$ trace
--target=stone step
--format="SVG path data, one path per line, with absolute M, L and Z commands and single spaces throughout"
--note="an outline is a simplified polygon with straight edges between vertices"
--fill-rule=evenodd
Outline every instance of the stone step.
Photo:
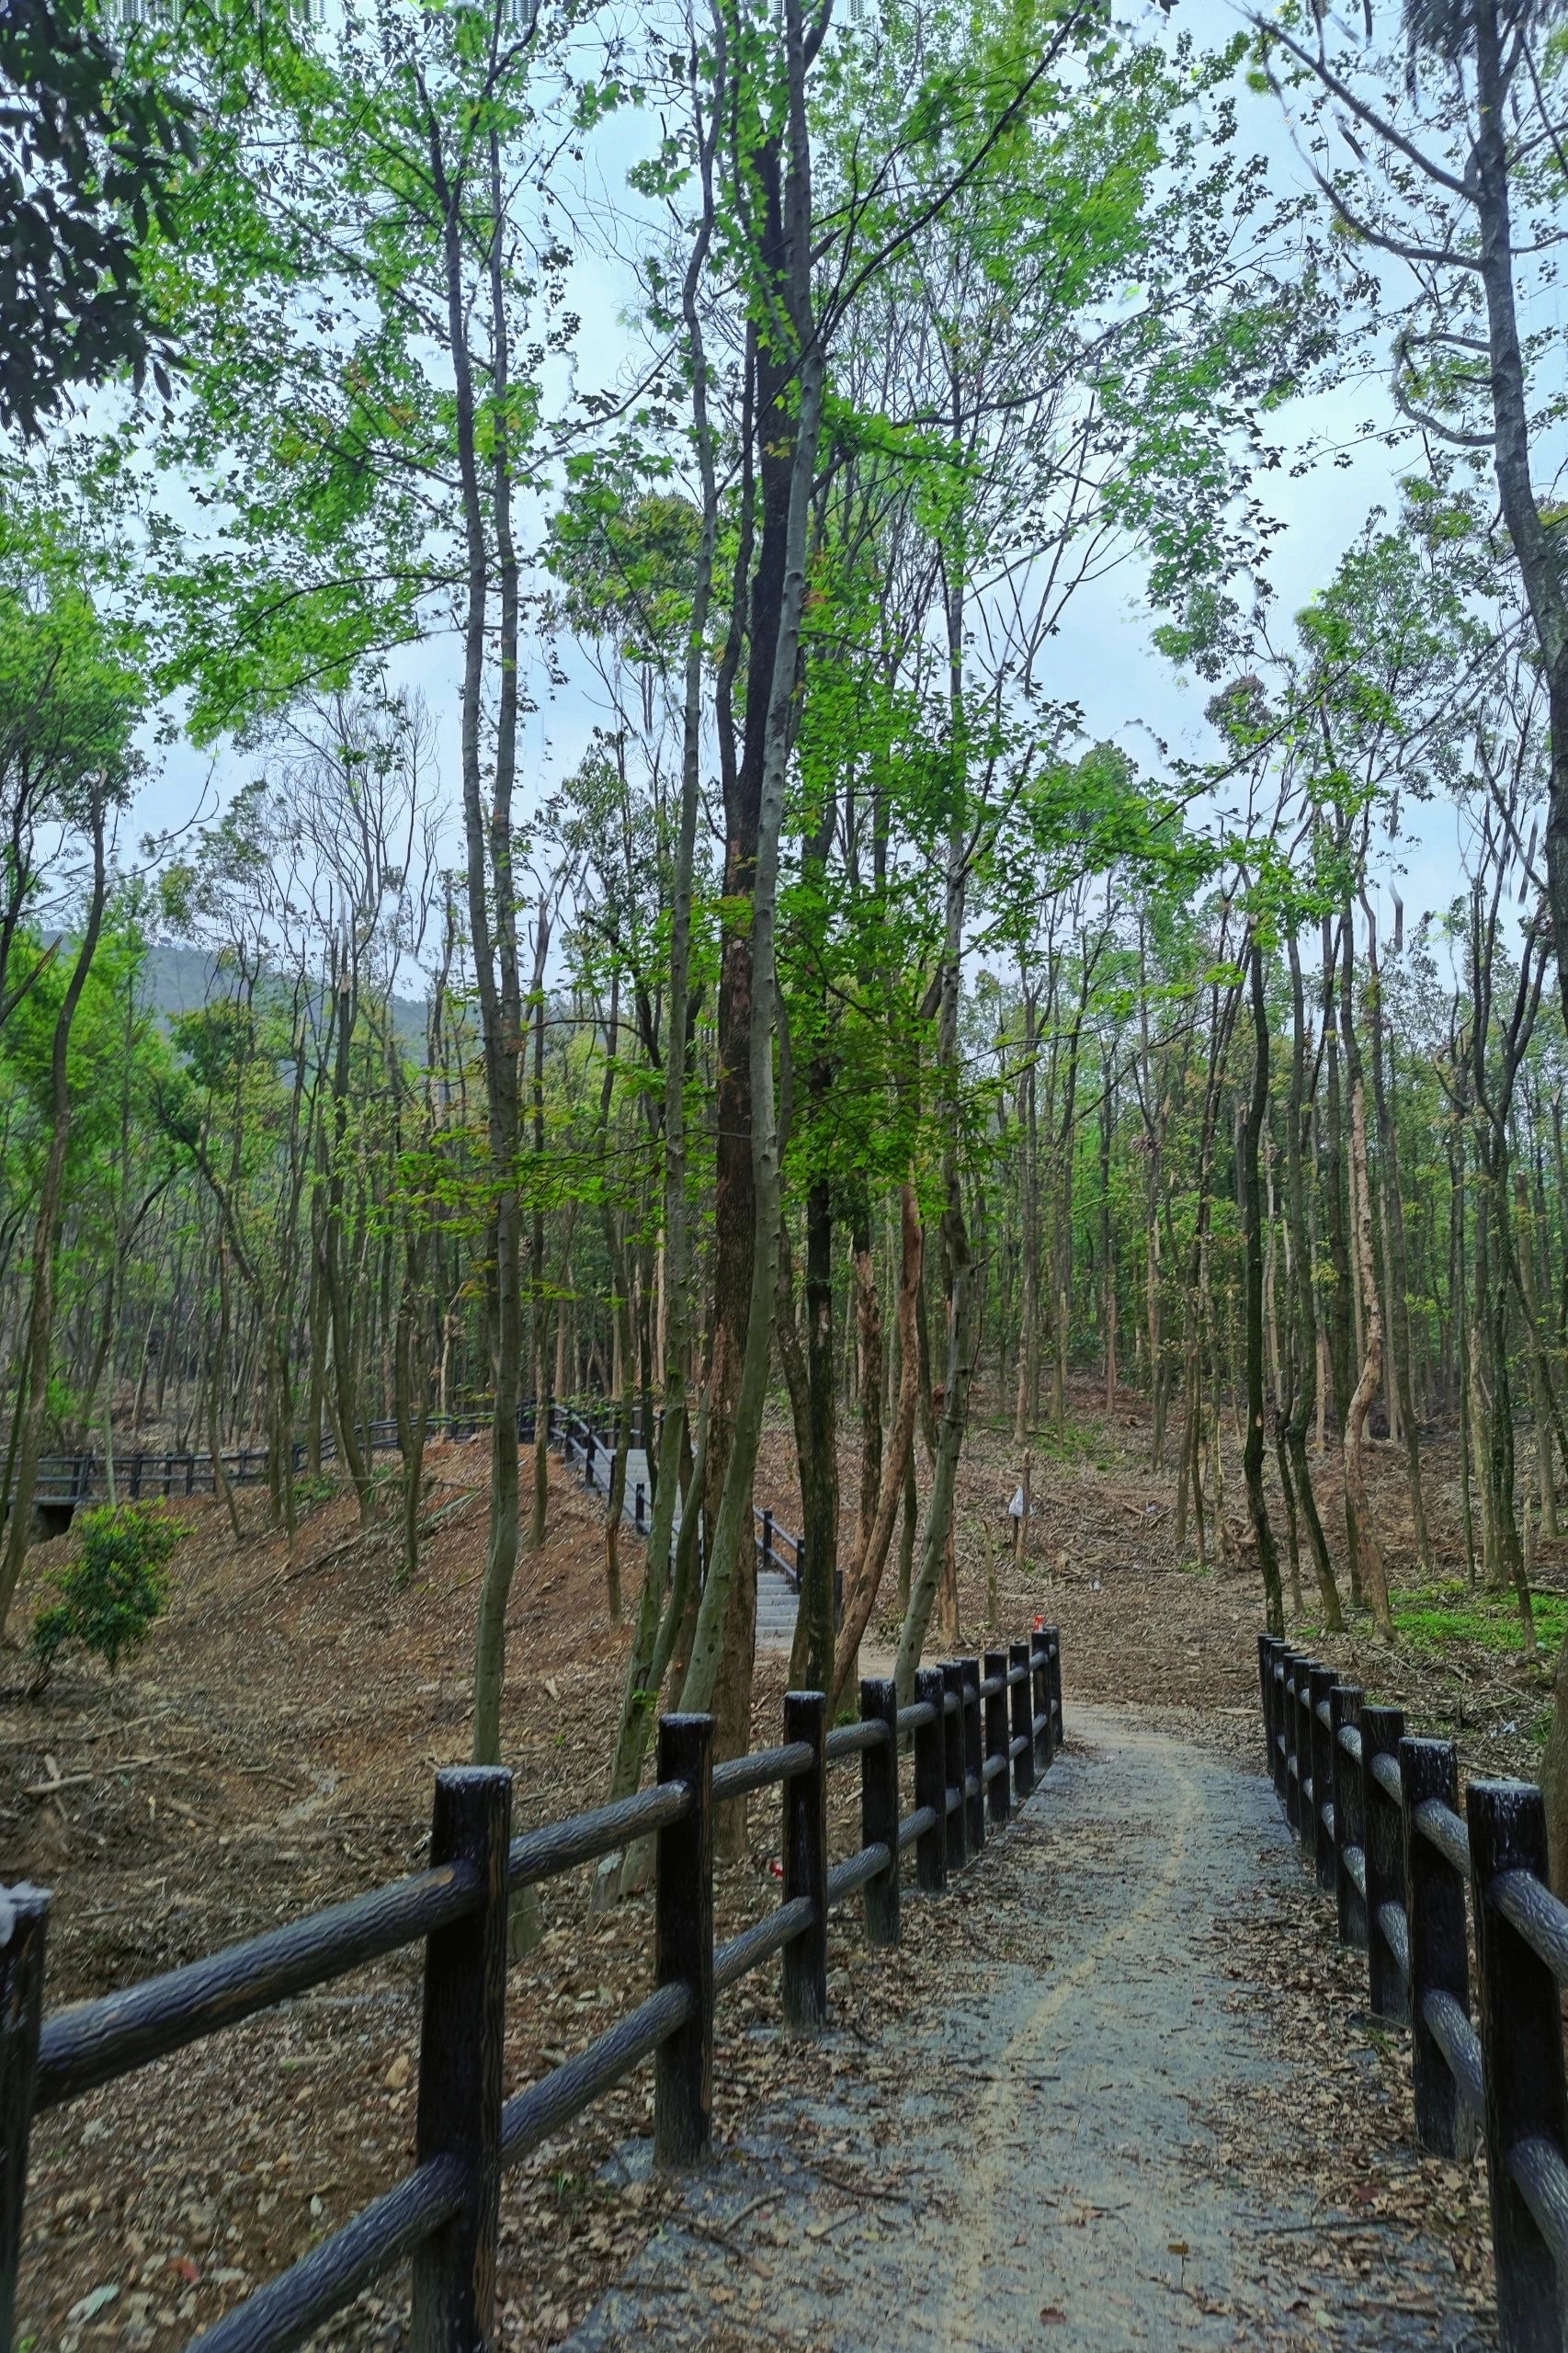
M 775 1650 L 791 1647 L 799 1612 L 798 1594 L 788 1577 L 775 1570 L 759 1569 L 757 1582 L 756 1641 L 761 1646 Z M 624 1506 L 627 1518 L 635 1524 L 635 1495 L 638 1484 L 643 1485 L 645 1506 L 644 1532 L 653 1508 L 647 1495 L 647 1457 L 641 1448 L 628 1450 Z M 608 1496 L 611 1456 L 601 1447 L 595 1451 L 592 1483 L 596 1494 Z M 582 1459 L 579 1453 L 569 1467 L 578 1480 L 582 1480 Z M 675 1529 L 678 1531 L 679 1513 L 677 1508 Z

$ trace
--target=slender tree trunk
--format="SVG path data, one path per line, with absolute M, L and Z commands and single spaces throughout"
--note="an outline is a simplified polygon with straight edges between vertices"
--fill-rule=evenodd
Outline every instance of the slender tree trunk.
M 897 1313 L 900 1340 L 900 1381 L 891 1446 L 886 1454 L 875 1516 L 846 1583 L 844 1619 L 834 1659 L 832 1690 L 835 1705 L 841 1703 L 851 1680 L 860 1643 L 872 1616 L 905 1484 L 914 1461 L 914 1441 L 919 1387 L 916 1302 L 923 1276 L 924 1243 L 917 1199 L 912 1185 L 903 1186 L 901 1195 L 902 1267 Z
M 795 393 L 792 418 L 774 417 L 767 430 L 786 433 L 787 524 L 777 629 L 770 632 L 751 930 L 749 1030 L 750 1124 L 754 1206 L 751 1281 L 744 1350 L 728 1456 L 682 1700 L 686 1709 L 715 1708 L 721 1755 L 743 1750 L 748 1741 L 755 1623 L 755 1546 L 752 1524 L 752 1491 L 771 1352 L 779 1185 L 774 1076 L 775 953 L 779 846 L 806 580 L 807 528 L 824 395 L 824 357 L 812 324 L 810 271 L 812 199 L 805 93 L 806 54 L 800 0 L 785 0 L 785 43 L 789 95 L 788 165 L 778 222 L 780 272 L 794 350 L 777 353 L 777 363 L 788 364 Z M 728 1835 L 744 1834 L 737 1808 Z
M 1298 1510 L 1305 1524 L 1323 1608 L 1325 1631 L 1339 1632 L 1344 1625 L 1340 1597 L 1312 1480 L 1307 1438 L 1315 1406 L 1320 1403 L 1320 1342 L 1314 1295 L 1312 1239 L 1307 1212 L 1305 1172 L 1312 1113 L 1306 1098 L 1304 995 L 1297 939 L 1293 932 L 1289 936 L 1293 1011 L 1290 1106 L 1287 1134 L 1287 1188 L 1291 1241 L 1291 1284 L 1295 1358 L 1295 1387 L 1286 1436 Z
M 655 1469 L 653 1400 L 645 1386 L 641 1419 L 654 1496 L 642 1590 L 631 1640 L 607 1798 L 629 1795 L 638 1785 L 657 1696 L 685 1620 L 705 1501 L 708 1434 L 704 1431 L 686 1487 L 678 1545 L 671 1552 L 688 1446 L 688 1383 L 693 1333 L 687 1190 L 687 1152 L 685 1101 L 689 1046 L 687 1028 L 696 839 L 701 796 L 703 688 L 719 513 L 714 440 L 708 405 L 708 375 L 699 300 L 714 221 L 712 172 L 726 71 L 721 25 L 714 65 L 716 105 L 698 143 L 703 209 L 684 278 L 682 302 L 691 374 L 694 436 L 703 498 L 686 644 L 680 810 L 671 900 L 667 1047 L 662 1107 L 665 1342 L 659 1370 L 663 1410 Z M 613 1858 L 596 1880 L 595 1901 L 605 1901 L 619 1882 Z
M 861 1450 L 858 1530 L 859 1552 L 863 1557 L 876 1517 L 881 1483 L 883 1443 L 884 1339 L 881 1302 L 872 1245 L 869 1199 L 863 1194 L 857 1203 L 851 1237 L 861 1376 Z
M 546 1254 L 546 1225 L 541 1191 L 546 1136 L 544 1076 L 546 1006 L 545 983 L 551 927 L 548 898 L 541 893 L 537 917 L 530 991 L 533 1039 L 532 1111 L 534 1161 L 536 1172 L 529 1254 L 532 1360 L 537 1427 L 539 1402 L 543 1392 L 548 1313 Z M 542 1549 L 547 1533 L 550 1483 L 550 1450 L 535 1440 L 528 1545 L 536 1554 Z
M 1365 1307 L 1366 1351 L 1350 1404 L 1345 1444 L 1345 1477 L 1347 1522 L 1353 1529 L 1363 1581 L 1377 1628 L 1385 1640 L 1393 1641 L 1395 1633 L 1383 1557 L 1371 1516 L 1365 1478 L 1364 1446 L 1366 1421 L 1382 1375 L 1383 1330 L 1373 1263 L 1372 1211 L 1368 1162 L 1365 1085 L 1358 1060 L 1353 1061 L 1350 1074 L 1350 1123 L 1352 1216 Z
M 1536 1240 L 1528 1182 L 1521 1171 L 1516 1176 L 1516 1221 L 1515 1253 L 1526 1324 L 1526 1341 L 1535 1429 L 1536 1464 L 1542 1538 L 1554 1540 L 1558 1533 L 1553 1454 L 1553 1404 L 1536 1272 Z
M 775 932 L 779 848 L 790 714 L 805 585 L 806 524 L 822 414 L 824 366 L 814 344 L 801 358 L 787 563 L 767 716 L 767 745 L 752 917 L 751 1102 L 756 1219 L 752 1290 L 744 1356 L 730 1452 L 682 1699 L 683 1709 L 702 1711 L 714 1702 L 733 1595 L 742 1601 L 737 1620 L 745 1641 L 744 1722 L 729 1724 L 729 1745 L 749 1739 L 750 1645 L 755 1619 L 755 1547 L 752 1526 L 752 1489 L 771 1351 L 779 1184 L 774 1089 Z M 795 222 L 798 244 L 806 237 L 805 219 Z M 730 1715 L 739 1713 L 732 1690 Z M 801 189 L 796 204 L 810 206 Z
M 465 187 L 449 179 L 438 118 L 428 117 L 431 179 L 444 219 L 448 335 L 453 369 L 458 468 L 464 536 L 465 593 L 460 754 L 465 834 L 469 927 L 483 1037 L 491 1186 L 489 1292 L 492 1314 L 490 1518 L 475 1638 L 472 1757 L 481 1766 L 501 1762 L 506 1612 L 519 1551 L 518 1408 L 522 1351 L 521 1219 L 517 1174 L 520 1136 L 518 1064 L 522 1042 L 512 822 L 518 713 L 518 572 L 511 529 L 512 482 L 508 422 L 507 331 L 500 234 L 502 210 L 499 148 L 493 133 L 490 156 L 490 399 L 481 418 L 469 343 L 470 293 L 466 275 Z M 493 563 L 498 573 L 499 597 L 493 794 L 487 811 L 484 801 L 485 663 L 490 633 L 489 586 Z M 538 1904 L 530 1903 L 514 1922 L 514 1946 L 533 1933 Z M 489 445 L 491 479 L 488 511 L 481 476 L 481 442 Z
M 93 855 L 93 881 L 77 954 L 55 1019 L 51 1047 L 50 1089 L 51 1131 L 34 1222 L 32 1285 L 23 1362 L 23 1402 L 20 1408 L 20 1436 L 15 1453 L 5 1552 L 0 1561 L 0 1634 L 4 1631 L 26 1560 L 47 1413 L 57 1252 L 72 1118 L 68 1056 L 77 1010 L 98 945 L 107 894 L 104 810 L 95 790 L 89 818 Z
M 1354 1277 L 1345 1214 L 1344 1131 L 1340 1084 L 1340 1041 L 1335 976 L 1337 956 L 1351 957 L 1351 940 L 1324 916 L 1323 929 L 1323 1001 L 1324 1103 L 1321 1175 L 1326 1234 L 1333 1282 L 1326 1332 L 1333 1405 L 1343 1459 L 1350 1401 Z M 1346 1552 L 1352 1606 L 1360 1606 L 1362 1574 L 1357 1531 L 1347 1508 L 1346 1515 Z
M 1264 1489 L 1265 1417 L 1265 1328 L 1263 1221 L 1259 1168 L 1260 1140 L 1267 1120 L 1269 1074 L 1269 1041 L 1261 947 L 1255 937 L 1250 946 L 1249 963 L 1254 1042 L 1252 1089 L 1244 1128 L 1243 1176 L 1246 1242 L 1245 1355 L 1247 1416 L 1244 1453 L 1244 1471 L 1250 1519 L 1261 1570 L 1268 1629 L 1275 1635 L 1284 1634 L 1284 1612 L 1278 1556 Z
M 1423 1491 L 1420 1443 L 1411 1373 L 1412 1337 L 1408 1309 L 1408 1265 L 1397 1132 L 1391 1086 L 1384 1076 L 1385 1042 L 1381 979 L 1376 954 L 1376 932 L 1369 911 L 1369 974 L 1367 1006 L 1380 1151 L 1380 1172 L 1386 1227 L 1389 1321 L 1398 1416 L 1402 1425 L 1416 1553 L 1423 1576 L 1432 1577 L 1435 1565 Z

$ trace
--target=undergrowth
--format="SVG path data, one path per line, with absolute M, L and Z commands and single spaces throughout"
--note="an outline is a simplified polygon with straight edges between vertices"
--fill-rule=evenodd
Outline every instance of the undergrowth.
M 1395 1623 L 1401 1637 L 1423 1650 L 1437 1650 L 1456 1642 L 1468 1642 L 1498 1653 L 1518 1653 L 1524 1645 L 1517 1602 L 1512 1593 L 1496 1594 L 1471 1588 L 1458 1579 L 1398 1592 L 1392 1597 Z M 1568 1626 L 1568 1596 L 1537 1592 L 1532 1598 L 1537 1643 L 1549 1652 L 1557 1649 Z

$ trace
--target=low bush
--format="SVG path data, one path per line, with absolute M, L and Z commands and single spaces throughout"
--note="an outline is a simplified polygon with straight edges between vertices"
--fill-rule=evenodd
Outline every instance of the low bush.
M 139 1647 L 165 1605 L 168 1586 L 164 1566 L 186 1531 L 182 1524 L 146 1506 L 130 1504 L 95 1508 L 77 1516 L 77 1556 L 51 1580 L 58 1597 L 40 1608 L 33 1623 L 31 1643 L 37 1665 L 34 1689 L 42 1688 L 62 1649 L 74 1642 L 104 1661 L 113 1675 L 122 1655 Z

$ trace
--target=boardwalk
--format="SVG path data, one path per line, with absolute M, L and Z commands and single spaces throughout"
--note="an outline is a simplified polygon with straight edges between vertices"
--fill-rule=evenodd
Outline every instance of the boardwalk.
M 130 1449 L 116 1457 L 113 1485 L 117 1502 L 191 1496 L 214 1493 L 213 1459 L 204 1451 L 161 1452 Z M 103 1455 L 88 1452 L 44 1457 L 39 1466 L 33 1506 L 49 1534 L 68 1527 L 77 1509 L 108 1500 L 111 1483 Z M 615 1407 L 604 1406 L 591 1423 L 567 1407 L 555 1409 L 554 1444 L 595 1492 L 608 1497 Z M 798 1586 L 764 1548 L 763 1514 L 758 1513 L 758 1647 L 788 1650 L 792 1643 L 798 1610 Z M 623 1508 L 625 1518 L 643 1535 L 651 1512 L 651 1484 L 647 1452 L 639 1445 L 629 1448 Z M 232 1485 L 266 1484 L 269 1475 L 268 1449 L 261 1448 L 227 1452 L 220 1458 Z M 397 1424 L 386 1419 L 365 1426 L 360 1441 L 369 1453 L 400 1450 Z M 485 1425 L 472 1418 L 449 1416 L 433 1425 L 429 1436 L 476 1434 Z M 519 1443 L 532 1439 L 534 1406 L 530 1399 L 518 1408 Z M 780 1528 L 775 1533 L 778 1559 L 800 1556 L 797 1540 Z M 293 1448 L 295 1473 L 302 1471 L 308 1456 L 301 1441 Z M 323 1460 L 335 1460 L 336 1444 L 328 1436 L 322 1444 Z M 674 1529 L 678 1532 L 680 1517 L 678 1502 Z
M 792 1645 L 799 1608 L 797 1588 L 783 1570 L 767 1567 L 758 1560 L 756 1639 L 759 1649 L 789 1651 Z M 640 1486 L 646 1499 L 649 1490 L 648 1459 L 643 1448 L 635 1445 L 628 1449 L 624 1511 L 628 1518 L 637 1524 L 636 1497 Z M 602 1447 L 594 1455 L 592 1467 L 594 1489 L 608 1496 L 610 1485 L 611 1459 Z M 675 1527 L 677 1533 L 680 1522 L 680 1506 L 677 1500 Z

